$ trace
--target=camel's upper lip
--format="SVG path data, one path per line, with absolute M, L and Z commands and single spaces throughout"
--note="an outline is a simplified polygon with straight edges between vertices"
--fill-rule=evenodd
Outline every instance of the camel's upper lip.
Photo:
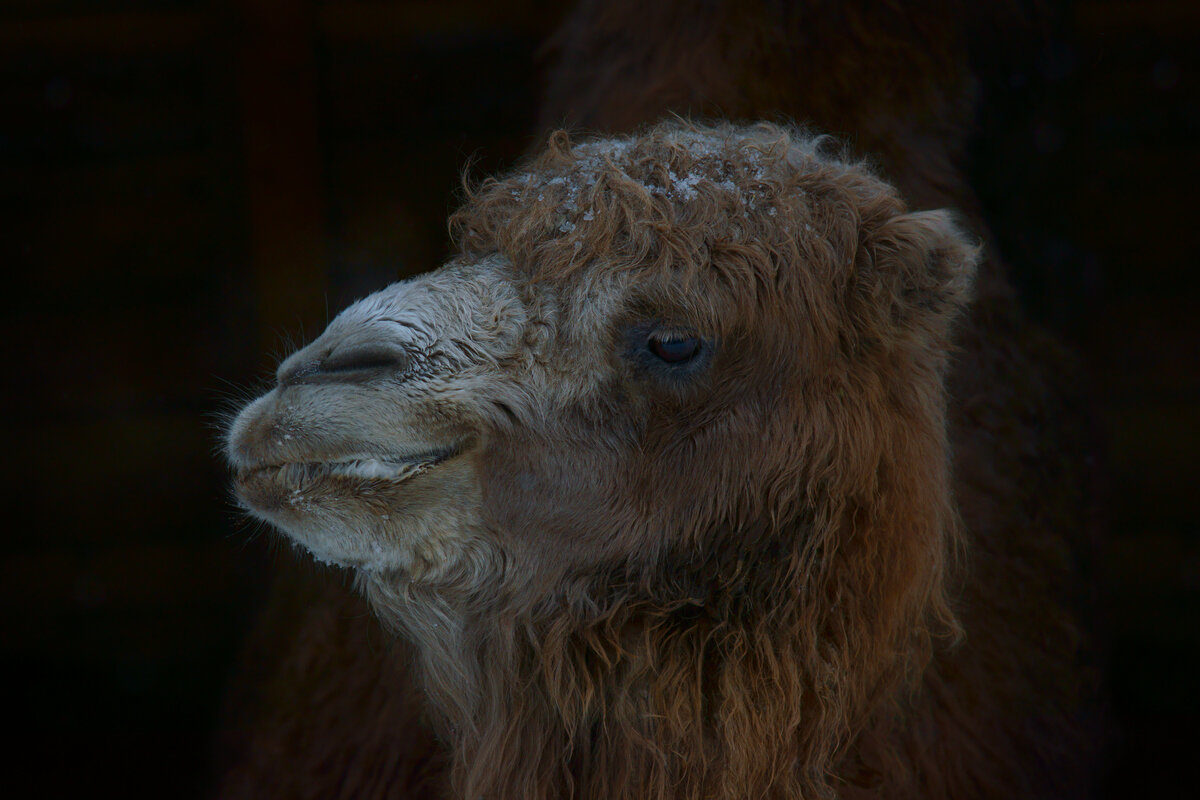
M 291 483 L 299 483 L 321 477 L 340 477 L 398 482 L 406 480 L 457 455 L 461 450 L 459 444 L 447 447 L 410 453 L 355 453 L 328 459 L 311 459 L 261 463 L 243 466 L 237 470 L 237 477 L 242 480 L 275 474 Z

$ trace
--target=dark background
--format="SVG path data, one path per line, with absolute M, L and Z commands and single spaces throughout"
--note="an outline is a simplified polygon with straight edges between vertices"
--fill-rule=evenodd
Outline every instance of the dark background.
M 541 80 L 537 49 L 568 9 L 549 0 L 381 2 L 277 0 L 7 0 L 0 8 L 0 263 L 5 267 L 3 507 L 8 519 L 0 563 L 0 664 L 10 763 L 8 784 L 45 796 L 87 793 L 195 797 L 207 792 L 220 699 L 274 559 L 289 558 L 232 508 L 218 448 L 218 414 L 268 377 L 274 360 L 352 298 L 440 263 L 461 167 L 474 156 L 478 175 L 510 164 L 531 141 Z M 1108 628 L 1109 688 L 1118 730 L 1107 763 L 1109 797 L 1193 797 L 1200 709 L 1200 533 L 1196 501 L 1200 446 L 1200 308 L 1189 280 L 1200 265 L 1196 193 L 1200 180 L 1200 4 L 1188 0 L 1064 3 L 1049 41 L 1019 66 L 986 76 L 971 174 L 1030 314 L 1075 347 L 1091 374 L 1108 455 L 1108 536 L 1099 563 Z

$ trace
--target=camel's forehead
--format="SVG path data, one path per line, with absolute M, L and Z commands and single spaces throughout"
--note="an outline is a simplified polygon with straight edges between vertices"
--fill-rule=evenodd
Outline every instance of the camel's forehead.
M 571 147 L 560 143 L 516 173 L 488 182 L 456 216 L 455 223 L 465 253 L 503 252 L 517 268 L 534 277 L 561 280 L 576 272 L 637 272 L 644 278 L 702 271 L 722 253 L 754 251 L 756 258 L 741 262 L 756 267 L 766 262 L 757 256 L 790 248 L 795 239 L 833 233 L 846 240 L 856 216 L 832 211 L 845 204 L 848 186 L 869 176 L 847 177 L 853 166 L 821 155 L 812 139 L 773 128 L 736 128 L 698 129 L 666 127 L 640 136 L 589 141 Z M 726 269 L 733 269 L 736 258 L 727 258 Z
M 610 319 L 617 306 L 641 296 L 679 313 L 688 321 L 711 319 L 737 322 L 737 314 L 721 313 L 721 307 L 785 309 L 799 303 L 822 303 L 851 272 L 862 223 L 900 207 L 892 190 L 862 167 L 823 152 L 819 139 L 773 126 L 698 128 L 682 125 L 661 125 L 639 135 L 571 143 L 566 134 L 555 135 L 546 151 L 515 172 L 485 182 L 451 221 L 465 259 L 503 254 L 523 281 L 554 288 L 578 320 Z

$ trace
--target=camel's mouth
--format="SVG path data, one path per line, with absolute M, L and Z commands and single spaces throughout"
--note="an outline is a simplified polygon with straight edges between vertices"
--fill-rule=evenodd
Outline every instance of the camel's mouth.
M 462 446 L 455 446 L 408 454 L 353 454 L 329 460 L 311 461 L 297 461 L 249 466 L 238 469 L 235 478 L 235 487 L 238 495 L 252 507 L 267 510 L 283 505 L 296 506 L 295 499 L 309 490 L 331 488 L 339 483 L 351 488 L 368 484 L 400 485 L 439 466 L 462 452 Z
M 262 465 L 239 470 L 238 479 L 259 475 L 280 477 L 292 483 L 300 483 L 326 477 L 342 477 L 369 480 L 383 480 L 393 482 L 402 482 L 447 460 L 457 453 L 458 448 L 448 448 L 440 450 L 417 454 L 388 456 L 357 454 L 329 461 L 290 462 Z

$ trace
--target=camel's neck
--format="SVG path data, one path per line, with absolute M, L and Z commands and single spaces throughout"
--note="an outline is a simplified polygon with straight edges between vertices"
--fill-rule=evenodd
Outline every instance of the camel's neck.
M 936 502 L 924 503 L 888 490 L 894 501 L 875 508 L 847 503 L 809 524 L 738 529 L 739 536 L 712 537 L 703 563 L 691 564 L 684 552 L 662 561 L 671 565 L 651 578 L 632 569 L 555 583 L 555 591 L 524 592 L 538 601 L 516 601 L 517 591 L 456 591 L 383 580 L 365 585 L 374 608 L 415 644 L 431 709 L 454 753 L 454 781 L 466 798 L 715 798 L 831 796 L 828 776 L 867 714 L 886 711 L 904 679 L 919 676 L 934 633 L 954 623 L 944 603 L 940 557 L 948 537 Z
M 377 608 L 395 608 L 403 631 L 418 646 L 429 701 L 455 751 L 456 782 L 467 798 L 585 798 L 800 796 L 823 784 L 826 765 L 840 742 L 839 710 L 824 702 L 813 681 L 823 655 L 810 639 L 798 633 L 808 623 L 795 603 L 767 602 L 753 594 L 722 591 L 720 601 L 698 594 L 663 604 L 623 588 L 596 597 L 621 597 L 619 602 L 584 602 L 579 598 L 523 617 L 490 609 L 488 614 L 458 618 L 443 598 L 414 596 L 411 589 L 402 608 L 377 588 L 371 597 Z M 797 774 L 798 762 L 814 766 L 812 774 Z

